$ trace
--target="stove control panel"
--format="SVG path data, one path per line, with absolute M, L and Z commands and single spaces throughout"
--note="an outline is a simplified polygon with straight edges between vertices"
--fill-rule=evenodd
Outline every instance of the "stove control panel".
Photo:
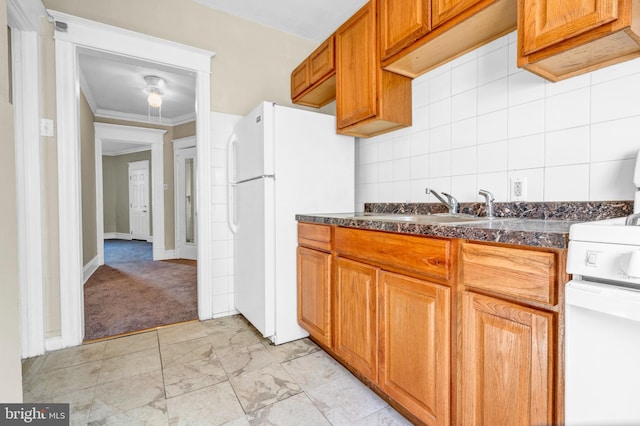
M 598 243 L 579 241 L 570 241 L 569 246 L 566 272 L 584 277 L 589 277 L 640 285 L 640 247 L 633 245 Z
M 620 263 L 622 271 L 628 276 L 634 278 L 640 278 L 640 249 L 634 250 L 628 253 L 623 254 L 620 259 Z

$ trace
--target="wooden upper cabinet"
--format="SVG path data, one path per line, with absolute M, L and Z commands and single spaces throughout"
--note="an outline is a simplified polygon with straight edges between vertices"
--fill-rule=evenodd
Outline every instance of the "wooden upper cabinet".
M 335 57 L 335 36 L 331 35 L 328 39 L 324 41 L 321 45 L 294 70 L 291 75 L 291 95 L 293 102 L 298 104 L 315 107 L 320 107 L 334 100 L 336 96 Z
M 407 46 L 431 30 L 430 0 L 379 0 L 378 5 L 378 19 L 381 56 L 383 60 Z
M 558 81 L 640 56 L 640 15 L 638 2 L 629 0 L 518 0 L 518 65 L 551 81 Z
M 336 31 L 336 75 L 337 79 L 336 104 L 337 126 L 338 133 L 361 137 L 368 137 L 411 125 L 411 79 L 381 70 L 380 64 L 377 37 L 376 12 L 376 0 L 371 0 Z
M 352 124 L 375 116 L 376 112 L 377 88 L 377 73 L 375 48 L 376 44 L 375 35 L 375 13 L 368 4 L 358 12 L 336 31 L 337 55 L 337 102 L 338 128 L 342 128 Z
M 618 18 L 618 0 L 566 0 L 562 1 L 550 0 L 525 0 L 523 3 L 522 28 L 524 28 L 522 54 L 529 54 L 551 45 L 562 42 L 604 24 L 614 21 Z
M 413 78 L 423 74 L 493 40 L 514 30 L 517 21 L 515 0 L 380 0 L 379 21 L 381 36 L 382 67 L 386 70 Z M 425 24 L 425 16 L 430 16 Z
M 315 82 L 320 80 L 327 75 L 335 71 L 335 55 L 334 51 L 335 41 L 334 35 L 332 35 L 315 50 L 310 56 L 308 60 L 309 66 L 310 81 Z
M 298 97 L 310 86 L 309 67 L 309 61 L 305 60 L 292 72 L 291 77 L 291 96 L 294 101 Z
M 432 18 L 432 27 L 434 28 L 455 17 L 474 5 L 481 2 L 477 0 L 431 0 Z
M 522 426 L 555 424 L 553 398 L 554 375 L 553 314 L 525 307 L 505 301 L 468 292 L 463 292 L 463 313 L 463 342 L 461 368 L 461 414 L 460 425 L 497 425 Z

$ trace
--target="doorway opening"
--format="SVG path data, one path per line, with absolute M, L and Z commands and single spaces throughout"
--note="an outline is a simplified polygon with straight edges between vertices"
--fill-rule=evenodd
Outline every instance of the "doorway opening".
M 55 20 L 67 23 L 68 32 L 56 34 L 56 73 L 59 203 L 60 232 L 67 237 L 60 241 L 61 260 L 60 265 L 61 334 L 59 347 L 75 346 L 83 342 L 84 318 L 84 298 L 82 282 L 82 247 L 80 182 L 78 178 L 80 167 L 79 155 L 78 94 L 76 89 L 79 83 L 78 60 L 78 49 L 89 48 L 166 65 L 193 72 L 196 83 L 196 136 L 198 140 L 198 157 L 200 164 L 197 171 L 198 211 L 202 220 L 197 228 L 200 255 L 207 259 L 211 243 L 211 226 L 206 219 L 211 217 L 210 188 L 211 184 L 210 119 L 210 73 L 212 52 L 167 41 L 52 11 Z M 198 316 L 201 320 L 213 317 L 212 282 L 199 279 L 197 284 L 198 306 Z M 199 262 L 197 266 L 197 277 L 211 277 L 211 265 L 206 262 Z M 161 234 L 154 235 L 154 256 L 163 254 L 156 250 L 157 244 L 164 254 L 164 241 L 158 241 Z M 154 209 L 153 227 L 157 217 L 165 209 Z M 152 187 L 157 184 L 152 170 Z M 152 197 L 164 198 L 156 192 Z M 164 187 L 164 182 L 160 178 L 159 184 Z

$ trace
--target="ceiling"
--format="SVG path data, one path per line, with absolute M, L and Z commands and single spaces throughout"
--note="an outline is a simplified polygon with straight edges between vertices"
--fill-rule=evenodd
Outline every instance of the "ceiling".
M 195 120 L 195 85 L 196 77 L 194 73 L 160 64 L 90 49 L 82 48 L 79 53 L 80 86 L 94 114 L 99 117 L 147 123 L 155 122 L 168 126 L 173 126 Z M 320 43 L 356 11 L 365 4 L 368 0 L 319 0 L 313 1 L 285 0 L 192 0 L 208 7 L 258 23 L 293 35 Z M 160 119 L 158 109 L 148 107 L 147 95 L 144 91 L 146 84 L 144 78 L 147 74 L 162 77 L 166 82 Z M 139 150 L 140 146 L 113 142 L 103 146 L 103 151 L 107 156 Z
M 369 0 L 317 0 L 313 1 L 297 0 L 192 0 L 208 7 L 280 30 L 293 35 L 320 43 L 330 35 L 346 20 L 365 4 Z

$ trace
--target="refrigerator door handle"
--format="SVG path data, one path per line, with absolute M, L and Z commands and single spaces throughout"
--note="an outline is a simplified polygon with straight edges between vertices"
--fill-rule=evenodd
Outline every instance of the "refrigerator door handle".
M 233 234 L 236 234 L 238 229 L 237 225 L 235 221 L 235 198 L 234 193 L 236 184 L 229 183 L 227 189 L 227 219 L 228 225 Z
M 228 140 L 227 149 L 227 178 L 228 182 L 227 189 L 227 221 L 229 227 L 234 234 L 237 232 L 237 225 L 235 222 L 235 202 L 234 189 L 235 184 L 231 181 L 235 176 L 235 147 L 237 143 L 237 136 L 234 132 Z

